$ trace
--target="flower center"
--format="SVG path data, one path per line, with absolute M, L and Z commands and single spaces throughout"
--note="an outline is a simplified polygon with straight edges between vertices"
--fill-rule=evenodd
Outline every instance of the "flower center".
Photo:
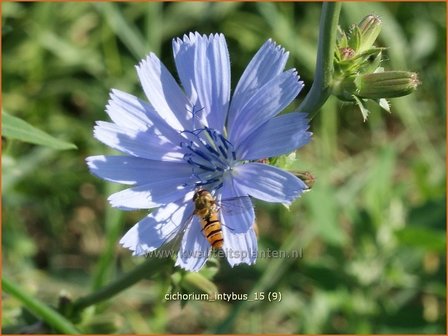
M 192 166 L 192 176 L 196 186 L 206 186 L 209 190 L 221 188 L 224 175 L 229 172 L 236 161 L 235 151 L 232 144 L 217 130 L 205 127 L 191 131 L 184 131 L 183 134 L 186 138 L 186 141 L 181 142 L 180 146 L 185 150 L 184 160 Z

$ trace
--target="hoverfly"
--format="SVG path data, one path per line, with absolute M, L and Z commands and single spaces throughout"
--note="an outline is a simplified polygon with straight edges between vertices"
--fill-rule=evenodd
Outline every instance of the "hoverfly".
M 215 199 L 211 193 L 204 189 L 200 188 L 194 192 L 193 200 L 195 207 L 194 214 L 199 217 L 200 223 L 203 229 L 201 230 L 212 247 L 216 249 L 222 248 L 224 241 L 224 239 L 221 227 L 221 223 L 219 219 L 219 212 Z
M 191 225 L 201 225 L 200 231 L 213 249 L 221 249 L 224 244 L 224 236 L 222 228 L 224 226 L 233 232 L 239 233 L 239 228 L 230 227 L 222 222 L 222 216 L 230 217 L 234 216 L 238 216 L 248 211 L 252 211 L 253 207 L 252 202 L 249 196 L 242 196 L 218 199 L 207 190 L 199 186 L 194 192 L 188 207 L 190 212 L 185 214 L 185 216 L 179 224 L 172 228 L 171 232 L 166 235 L 165 241 L 160 245 L 165 249 L 172 249 L 177 250 L 177 247 L 181 242 L 188 229 Z M 199 231 L 199 228 L 190 227 L 190 230 Z M 192 221 L 196 217 L 199 223 Z M 146 253 L 146 257 L 149 257 L 150 253 Z
M 195 192 L 193 198 L 194 206 L 195 208 L 193 214 L 198 217 L 202 228 L 201 230 L 212 248 L 218 249 L 222 248 L 224 241 L 224 236 L 222 230 L 222 226 L 226 226 L 230 231 L 238 231 L 237 228 L 230 227 L 220 221 L 221 214 L 229 217 L 241 214 L 249 209 L 253 209 L 253 206 L 249 196 L 243 196 L 227 198 L 218 200 L 207 190 L 203 188 L 198 188 Z

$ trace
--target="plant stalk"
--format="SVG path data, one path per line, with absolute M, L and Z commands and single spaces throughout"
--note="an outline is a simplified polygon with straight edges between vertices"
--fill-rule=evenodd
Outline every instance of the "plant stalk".
M 80 298 L 73 302 L 71 309 L 72 313 L 76 313 L 90 306 L 111 298 L 144 278 L 157 273 L 166 263 L 167 258 L 151 258 L 136 267 L 136 268 L 129 272 L 124 274 L 119 278 L 103 288 L 85 296 Z
M 2 281 L 2 290 L 19 300 L 25 307 L 35 315 L 43 320 L 48 325 L 55 329 L 57 333 L 66 334 L 80 334 L 80 331 L 68 320 L 54 309 L 37 299 L 27 293 L 21 288 L 3 276 Z
M 341 2 L 324 2 L 322 8 L 320 23 L 317 59 L 314 80 L 311 88 L 309 92 L 302 103 L 299 107 L 299 111 L 308 113 L 310 121 L 316 116 L 320 108 L 331 95 L 331 88 L 334 71 L 333 60 L 334 62 L 334 50 L 336 43 L 336 35 L 341 7 Z

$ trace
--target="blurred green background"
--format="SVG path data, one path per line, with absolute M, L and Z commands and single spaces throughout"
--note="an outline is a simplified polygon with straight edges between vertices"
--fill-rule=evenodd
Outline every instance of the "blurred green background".
M 164 269 L 94 309 L 87 309 L 77 325 L 87 333 L 445 333 L 446 319 L 446 188 L 445 143 L 446 8 L 446 3 L 343 3 L 340 24 L 344 29 L 371 13 L 380 15 L 384 21 L 378 44 L 387 47 L 385 69 L 418 71 L 422 84 L 416 93 L 404 98 L 392 99 L 392 113 L 388 114 L 372 106 L 370 118 L 364 123 L 357 107 L 331 98 L 311 124 L 315 140 L 297 152 L 297 169 L 310 171 L 317 177 L 313 189 L 296 202 L 289 213 L 284 207 L 256 203 L 260 249 L 301 250 L 301 259 L 259 259 L 256 265 L 230 268 L 223 259 L 213 281 L 222 293 L 281 292 L 282 302 L 257 301 L 253 302 L 166 302 L 163 296 L 170 290 L 171 274 L 178 271 L 170 260 Z M 125 213 L 111 209 L 106 200 L 108 195 L 119 188 L 90 175 L 84 162 L 85 156 L 108 153 L 108 149 L 93 138 L 92 130 L 95 120 L 108 120 L 104 110 L 110 88 L 117 88 L 143 97 L 133 66 L 151 50 L 175 73 L 170 40 L 190 31 L 225 33 L 230 52 L 233 87 L 252 56 L 266 39 L 272 38 L 291 52 L 287 67 L 296 67 L 306 84 L 295 105 L 301 101 L 312 85 L 321 3 L 198 3 L 2 3 L 2 80 L 3 110 L 58 138 L 76 144 L 77 150 L 62 151 L 2 138 L 2 222 L 3 274 L 32 295 L 55 307 L 62 292 L 76 298 L 108 283 L 141 262 L 116 244 L 121 235 L 146 213 L 138 212 Z M 48 332 L 14 297 L 3 294 L 2 307 L 3 333 Z

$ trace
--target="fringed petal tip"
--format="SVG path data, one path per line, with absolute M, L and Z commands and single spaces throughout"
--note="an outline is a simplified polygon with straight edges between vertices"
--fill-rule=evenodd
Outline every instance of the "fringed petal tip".
M 257 239 L 253 228 L 250 228 L 247 232 L 243 233 L 236 233 L 232 232 L 229 228 L 224 228 L 223 232 L 224 238 L 224 243 L 223 250 L 229 264 L 233 267 L 240 264 L 244 264 L 251 265 L 255 263 L 257 258 Z
M 145 251 L 139 244 L 138 239 L 133 231 L 133 227 L 120 239 L 119 243 L 123 248 L 127 248 L 131 251 L 133 256 L 139 256 L 144 255 L 151 251 Z
M 267 48 L 271 50 L 274 49 L 274 51 L 280 53 L 280 54 L 284 54 L 286 55 L 290 53 L 284 49 L 286 48 L 279 44 L 271 38 L 269 38 L 262 46 L 260 49 Z
M 196 262 L 191 258 L 184 262 L 178 258 L 176 261 L 174 266 L 176 266 L 186 271 L 191 272 L 197 272 L 201 270 L 204 266 L 206 262 L 206 260 L 200 262 Z
M 229 262 L 230 267 L 233 268 L 236 266 L 245 265 L 250 265 L 248 266 L 255 265 L 256 263 L 256 258 L 255 260 L 247 262 L 244 261 L 236 262 L 233 264 L 232 264 Z
M 299 89 L 298 87 L 299 93 L 304 86 L 305 85 L 303 80 L 299 80 L 301 79 L 301 77 L 298 72 L 296 68 L 292 68 L 286 71 L 292 74 L 293 77 L 294 75 L 298 83 Z
M 191 32 L 187 35 L 188 34 L 184 34 L 182 37 L 183 38 L 179 37 L 173 38 L 172 42 L 173 46 L 178 46 L 184 43 L 188 44 L 192 44 L 197 42 L 200 41 L 209 42 L 214 39 L 223 39 L 225 38 L 223 34 L 221 33 L 211 33 L 208 35 L 204 34 L 200 34 L 200 33 L 196 31 L 197 32 Z

